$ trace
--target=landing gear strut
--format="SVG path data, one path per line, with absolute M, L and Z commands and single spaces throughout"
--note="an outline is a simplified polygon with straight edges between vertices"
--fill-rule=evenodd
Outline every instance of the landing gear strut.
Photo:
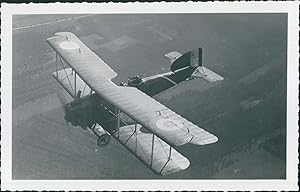
M 103 147 L 107 145 L 107 143 L 108 145 L 111 139 L 111 137 L 99 124 L 95 123 L 91 128 L 92 132 L 97 136 L 97 144 L 99 147 Z

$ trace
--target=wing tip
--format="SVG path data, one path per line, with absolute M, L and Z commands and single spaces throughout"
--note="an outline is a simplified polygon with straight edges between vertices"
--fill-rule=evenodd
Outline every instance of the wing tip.
M 155 174 L 162 175 L 167 175 L 172 174 L 177 172 L 182 171 L 186 169 L 190 166 L 190 162 L 186 157 L 182 156 L 183 158 L 180 163 L 176 164 L 177 167 L 172 169 L 168 169 L 166 165 L 165 169 L 158 173 Z
M 73 36 L 77 37 L 76 36 L 74 33 L 70 32 L 55 32 L 53 36 L 46 39 L 47 42 L 51 41 L 52 39 L 63 38 L 67 39 L 72 36 L 75 37 Z
M 180 166 L 181 170 L 185 170 L 186 169 L 190 166 L 190 163 L 189 158 L 188 160 L 185 156 L 185 163 L 184 164 L 180 164 Z
M 58 36 L 63 36 L 64 37 L 69 35 L 74 36 L 75 36 L 75 34 L 71 32 L 57 32 L 53 35 Z
M 202 139 L 204 138 L 194 137 L 190 142 L 191 144 L 198 145 L 204 145 L 216 143 L 218 141 L 218 137 L 217 137 L 214 135 L 210 134 L 208 138 Z

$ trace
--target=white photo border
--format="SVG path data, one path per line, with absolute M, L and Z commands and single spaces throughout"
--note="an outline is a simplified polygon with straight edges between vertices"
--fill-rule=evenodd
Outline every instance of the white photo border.
M 1 78 L 1 152 L 1 190 L 61 190 L 107 190 L 298 190 L 298 119 L 299 103 L 298 98 L 299 94 L 298 89 L 299 80 L 298 63 L 298 46 L 299 2 L 293 2 L 210 2 L 206 3 L 190 2 L 159 2 L 154 3 L 76 3 L 22 4 L 1 4 Z M 161 180 L 12 180 L 12 90 L 12 14 L 109 14 L 132 13 L 236 13 L 288 13 L 287 66 L 287 114 L 286 179 L 275 179 L 269 180 L 265 179 L 251 180 Z

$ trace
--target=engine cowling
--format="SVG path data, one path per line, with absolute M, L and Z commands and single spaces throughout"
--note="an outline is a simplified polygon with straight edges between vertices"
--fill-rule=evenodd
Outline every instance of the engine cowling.
M 65 106 L 65 120 L 70 123 L 74 126 L 90 126 L 97 122 L 97 119 L 99 119 L 99 114 L 100 116 L 98 103 L 95 96 L 96 95 L 90 95 L 80 98 L 78 98 L 74 101 L 70 103 Z

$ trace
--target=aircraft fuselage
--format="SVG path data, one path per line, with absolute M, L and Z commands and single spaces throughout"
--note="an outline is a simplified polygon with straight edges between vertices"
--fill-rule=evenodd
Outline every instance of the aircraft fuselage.
M 111 132 L 116 129 L 116 118 L 114 114 L 115 107 L 96 94 L 94 93 L 89 95 L 76 99 L 72 102 L 66 105 L 65 120 L 75 126 L 87 127 L 91 127 L 93 124 L 97 123 L 103 127 L 106 131 Z M 149 77 L 142 79 L 133 79 L 137 82 L 129 82 L 122 86 L 132 86 L 142 91 L 151 97 L 176 85 L 190 77 L 195 69 L 187 67 L 183 69 L 176 72 L 171 72 L 157 75 Z M 126 124 L 122 122 L 121 126 Z

